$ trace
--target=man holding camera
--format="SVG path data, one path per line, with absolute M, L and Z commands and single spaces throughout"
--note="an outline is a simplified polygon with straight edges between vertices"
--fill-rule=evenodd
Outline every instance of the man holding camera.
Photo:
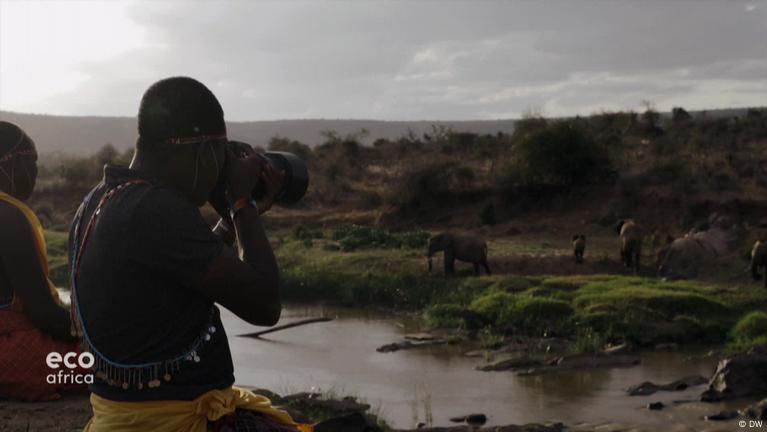
M 251 324 L 268 326 L 277 323 L 281 310 L 277 262 L 260 221 L 260 214 L 268 210 L 284 176 L 257 154 L 236 157 L 228 143 L 222 108 L 210 90 L 192 78 L 176 77 L 155 82 L 143 95 L 139 112 L 136 152 L 130 167 L 105 166 L 103 181 L 86 198 L 77 213 L 70 234 L 70 267 L 72 274 L 73 331 L 82 338 L 83 348 L 95 356 L 95 383 L 91 386 L 94 415 L 86 431 L 205 431 L 209 430 L 290 431 L 306 430 L 283 411 L 272 408 L 268 399 L 232 386 L 234 380 L 231 354 L 216 302 Z M 223 218 L 212 232 L 199 213 L 199 207 L 209 201 Z M 251 191 L 260 183 L 267 194 L 256 203 L 251 197 Z M 231 247 L 236 237 L 237 251 Z

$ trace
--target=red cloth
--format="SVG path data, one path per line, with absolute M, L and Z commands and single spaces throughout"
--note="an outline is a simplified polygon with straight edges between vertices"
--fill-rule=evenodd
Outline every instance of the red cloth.
M 47 375 L 59 372 L 49 367 L 45 361 L 48 354 L 54 351 L 63 355 L 69 352 L 75 352 L 79 354 L 80 350 L 76 343 L 69 343 L 57 341 L 35 327 L 31 321 L 21 310 L 20 301 L 0 311 L 0 397 L 18 399 L 28 401 L 41 401 L 54 400 L 61 397 L 61 392 L 76 391 L 87 392 L 87 384 L 48 384 Z M 89 372 L 79 368 L 73 372 L 80 375 Z M 64 368 L 65 373 L 69 374 L 69 369 Z

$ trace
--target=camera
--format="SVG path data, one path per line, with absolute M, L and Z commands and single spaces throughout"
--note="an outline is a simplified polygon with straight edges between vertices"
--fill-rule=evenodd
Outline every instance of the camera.
M 307 167 L 304 161 L 292 153 L 277 151 L 268 151 L 258 154 L 262 157 L 277 170 L 283 171 L 285 175 L 281 189 L 277 193 L 274 198 L 274 202 L 280 204 L 292 204 L 297 202 L 305 195 L 309 182 L 309 176 Z M 230 140 L 227 144 L 234 154 L 239 157 L 244 158 L 256 152 L 249 144 L 243 142 Z M 262 184 L 260 182 L 251 193 L 252 197 L 257 201 L 264 197 L 265 191 Z

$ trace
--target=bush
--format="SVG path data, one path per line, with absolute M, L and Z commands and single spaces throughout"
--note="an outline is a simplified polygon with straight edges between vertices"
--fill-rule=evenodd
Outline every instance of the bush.
M 303 225 L 298 225 L 293 229 L 292 236 L 295 240 L 307 241 L 307 239 L 310 243 L 312 239 L 318 239 L 323 238 L 323 234 L 321 230 L 317 228 L 310 228 Z
M 475 176 L 471 168 L 456 162 L 449 162 L 445 163 L 438 163 L 418 168 L 406 174 L 401 182 L 390 191 L 388 202 L 403 210 L 418 210 L 428 208 L 438 208 L 450 203 L 455 197 L 455 192 L 470 187 Z
M 311 147 L 298 141 L 276 136 L 271 138 L 268 145 L 268 149 L 272 151 L 280 151 L 293 153 L 301 159 L 305 161 L 311 160 L 314 156 Z
M 470 304 L 469 309 L 485 316 L 494 322 L 499 323 L 502 317 L 508 314 L 507 310 L 511 308 L 516 302 L 516 297 L 508 292 L 491 290 L 486 294 L 478 297 Z
M 565 301 L 542 297 L 533 297 L 521 300 L 511 308 L 506 309 L 505 314 L 501 317 L 501 321 L 507 325 L 511 325 L 533 335 L 561 334 L 567 331 L 569 321 L 574 312 L 572 307 L 569 302 Z
M 760 311 L 754 311 L 747 314 L 739 320 L 732 330 L 732 335 L 735 340 L 746 340 L 755 339 L 761 337 L 767 337 L 767 313 Z
M 672 110 L 672 123 L 679 123 L 686 122 L 692 120 L 692 116 L 682 107 L 673 107 Z
M 525 291 L 535 284 L 530 278 L 519 276 L 504 276 L 503 278 L 493 283 L 489 289 L 494 291 L 517 292 Z
M 342 225 L 333 230 L 332 239 L 338 241 L 343 251 L 350 251 L 365 248 L 381 248 L 385 249 L 400 248 L 416 249 L 425 247 L 430 235 L 427 231 L 420 230 L 408 231 L 396 233 L 392 233 L 386 230 L 372 227 L 356 225 Z
M 530 133 L 512 148 L 512 162 L 509 168 L 523 183 L 530 185 L 544 185 L 567 186 L 609 182 L 615 175 L 606 150 L 595 142 L 581 127 L 567 121 L 559 121 Z
M 361 191 L 360 194 L 360 203 L 363 208 L 370 209 L 376 208 L 383 204 L 383 200 L 380 194 L 374 191 Z
M 483 225 L 496 225 L 496 219 L 495 208 L 492 203 L 488 203 L 488 204 L 484 206 L 479 215 L 480 223 Z
M 424 315 L 429 326 L 435 328 L 459 328 L 463 323 L 462 312 L 464 308 L 456 304 L 437 304 L 429 307 L 425 310 Z

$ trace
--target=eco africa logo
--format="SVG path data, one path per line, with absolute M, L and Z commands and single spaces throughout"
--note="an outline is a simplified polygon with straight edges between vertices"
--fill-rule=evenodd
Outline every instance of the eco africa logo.
M 72 352 L 68 352 L 63 355 L 57 352 L 50 352 L 46 358 L 46 362 L 49 368 L 59 372 L 48 374 L 46 380 L 48 384 L 93 384 L 93 374 L 89 373 L 76 373 L 78 368 L 81 370 L 89 369 L 95 364 L 95 358 L 91 353 L 87 352 L 78 353 Z

